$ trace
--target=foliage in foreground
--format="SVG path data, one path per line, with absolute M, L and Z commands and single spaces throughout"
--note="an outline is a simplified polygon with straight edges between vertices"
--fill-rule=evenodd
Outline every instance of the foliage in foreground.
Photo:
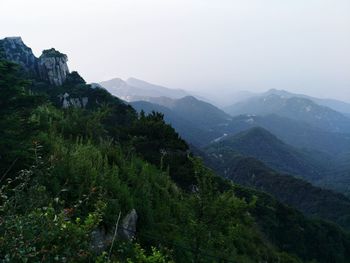
M 84 94 L 105 98 L 105 102 L 87 109 L 60 109 L 44 98 L 52 95 L 41 96 L 33 95 L 35 86 L 24 87 L 12 63 L 1 61 L 0 66 L 0 113 L 7 118 L 0 118 L 1 131 L 0 138 L 1 161 L 0 216 L 0 260 L 11 262 L 88 262 L 229 262 L 301 262 L 294 254 L 301 255 L 308 260 L 313 258 L 300 249 L 291 249 L 278 241 L 287 236 L 277 237 L 271 241 L 264 237 L 252 214 L 261 203 L 251 193 L 241 198 L 232 184 L 219 179 L 188 154 L 188 147 L 172 128 L 164 123 L 162 116 L 156 113 L 138 116 L 126 105 L 102 91 L 94 91 L 84 86 L 69 86 L 71 93 Z M 139 216 L 136 238 L 133 242 L 125 242 L 117 238 L 115 244 L 109 244 L 103 253 L 92 250 L 92 231 L 102 227 L 112 233 L 118 214 L 126 215 L 131 209 L 136 209 Z M 345 262 L 348 252 L 334 249 L 329 258 L 333 259 L 337 255 L 338 262 Z M 270 214 L 264 222 L 271 226 L 277 223 Z M 262 206 L 260 214 L 276 207 Z M 282 232 L 289 227 L 277 230 Z M 334 232 L 342 236 L 342 232 Z M 323 258 L 317 258 L 321 263 Z M 287 215 L 296 215 L 292 212 Z

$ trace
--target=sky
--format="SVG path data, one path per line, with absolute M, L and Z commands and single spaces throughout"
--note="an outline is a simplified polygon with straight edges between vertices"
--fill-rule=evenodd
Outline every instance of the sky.
M 138 0 L 0 0 L 0 38 L 8 36 L 20 36 L 38 57 L 42 50 L 53 47 L 68 55 L 70 70 L 76 70 L 89 82 L 97 82 L 117 77 L 124 78 L 133 77 L 172 88 L 180 88 L 210 95 L 221 95 L 228 99 L 237 91 L 242 90 L 260 92 L 273 88 L 322 97 L 329 97 L 350 101 L 350 0 Z

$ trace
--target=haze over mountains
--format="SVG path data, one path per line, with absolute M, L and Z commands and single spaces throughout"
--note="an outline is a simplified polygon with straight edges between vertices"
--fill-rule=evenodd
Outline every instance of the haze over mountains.
M 343 114 L 325 106 L 320 105 L 308 98 L 287 96 L 282 95 L 269 92 L 260 96 L 256 96 L 242 102 L 237 103 L 227 108 L 226 111 L 232 115 L 241 115 L 243 114 L 267 116 L 265 115 L 275 114 L 292 119 L 305 122 L 326 131 L 347 133 L 350 129 L 350 119 Z
M 191 96 L 183 91 L 173 90 L 172 92 L 167 88 L 131 79 L 128 86 L 119 85 L 118 92 L 128 99 L 135 108 L 139 111 L 143 110 L 148 113 L 155 111 L 162 112 L 167 122 L 173 125 L 180 134 L 195 147 L 198 147 L 208 154 L 214 151 L 216 156 L 222 156 L 223 160 L 239 154 L 256 158 L 266 165 L 283 173 L 287 173 L 297 177 L 301 177 L 316 185 L 345 193 L 350 190 L 347 186 L 350 181 L 348 164 L 347 162 L 350 150 L 350 120 L 347 115 L 350 110 L 350 104 L 337 100 L 316 98 L 300 94 L 296 94 L 281 90 L 272 89 L 264 93 L 258 94 L 245 92 L 231 100 L 235 103 L 228 107 L 219 108 L 198 98 Z M 112 91 L 115 89 L 101 82 L 102 86 Z
M 103 87 L 107 89 L 111 94 L 120 98 L 126 101 L 146 100 L 153 97 L 158 97 L 163 96 L 171 98 L 181 98 L 190 95 L 183 90 L 176 90 L 148 83 L 144 81 L 134 78 L 130 78 L 125 81 L 119 78 L 116 78 L 98 83 Z
M 263 115 L 231 115 L 211 104 L 179 90 L 173 90 L 134 79 L 125 82 L 117 78 L 107 83 L 88 85 L 77 72 L 68 72 L 67 56 L 54 49 L 45 50 L 40 58 L 35 57 L 19 37 L 0 40 L 0 111 L 4 117 L 0 119 L 1 171 L 6 180 L 0 190 L 1 207 L 5 212 L 1 222 L 0 260 L 20 262 L 29 257 L 40 261 L 44 258 L 55 262 L 59 254 L 63 261 L 81 262 L 99 260 L 110 262 L 105 256 L 108 248 L 113 259 L 148 258 L 142 253 L 151 246 L 166 248 L 164 252 L 153 249 L 150 255 L 164 258 L 170 256 L 177 262 L 211 262 L 215 261 L 254 262 L 292 263 L 311 262 L 329 263 L 334 262 L 346 263 L 350 255 L 350 226 L 349 173 L 350 169 L 349 134 L 343 114 L 305 98 L 291 97 L 287 107 L 280 103 L 275 107 L 260 106 L 271 111 Z M 298 101 L 304 100 L 316 110 L 306 118 L 297 112 L 305 110 L 305 104 Z M 108 89 L 113 89 L 126 99 L 143 99 L 148 101 L 126 102 L 109 93 Z M 116 236 L 116 249 L 110 250 L 110 236 Z M 118 229 L 118 222 L 123 211 L 122 227 Z M 21 247 L 21 253 L 11 253 Z M 206 166 L 194 156 L 202 158 Z M 317 118 L 321 112 L 325 118 Z M 278 102 L 285 100 L 279 96 Z M 167 125 L 164 119 L 174 126 Z

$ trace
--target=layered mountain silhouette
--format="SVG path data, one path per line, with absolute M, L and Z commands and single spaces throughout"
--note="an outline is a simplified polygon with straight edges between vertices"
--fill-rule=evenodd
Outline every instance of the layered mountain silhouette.
M 199 100 L 192 96 L 188 96 L 178 99 L 173 99 L 166 97 L 162 97 L 148 98 L 148 101 L 138 101 L 129 103 L 139 111 L 143 110 L 148 113 L 155 111 L 163 113 L 166 121 L 172 125 L 180 134 L 184 138 L 190 143 L 199 147 L 203 147 L 213 141 L 224 136 L 223 129 L 228 126 L 231 121 L 232 117 L 218 108 L 206 102 Z
M 274 114 L 296 120 L 301 121 L 324 130 L 332 132 L 350 133 L 350 119 L 344 115 L 328 107 L 317 104 L 310 99 L 298 97 L 287 97 L 279 95 L 266 93 L 266 95 L 254 97 L 244 101 L 235 104 L 227 108 L 226 111 L 232 115 L 239 115 L 244 114 L 265 116 L 267 115 Z
M 218 158 L 223 165 L 230 166 L 231 158 L 240 155 L 252 157 L 263 162 L 268 166 L 277 170 L 283 173 L 288 173 L 296 176 L 303 177 L 310 181 L 318 180 L 321 176 L 321 167 L 320 163 L 310 159 L 308 155 L 298 149 L 286 144 L 265 129 L 259 127 L 255 127 L 247 131 L 225 138 L 219 142 L 213 143 L 204 149 L 206 152 L 214 157 Z
M 154 112 L 159 112 L 164 114 L 164 119 L 167 123 L 171 124 L 182 137 L 191 144 L 201 147 L 205 146 L 209 142 L 221 135 L 218 132 L 210 129 L 204 129 L 197 126 L 196 123 L 189 120 L 180 114 L 164 106 L 144 101 L 136 101 L 129 104 L 139 112 L 143 111 L 147 114 Z
M 243 98 L 238 101 L 234 98 L 232 99 L 231 106 L 227 106 L 226 109 L 229 111 L 231 107 L 235 104 L 239 102 L 241 102 L 254 98 L 261 97 L 265 97 L 271 95 L 276 95 L 285 98 L 303 98 L 308 99 L 319 105 L 325 106 L 342 113 L 346 115 L 350 115 L 350 103 L 335 99 L 321 98 L 314 97 L 302 94 L 294 93 L 285 90 L 271 89 L 263 93 L 258 94 L 250 93 L 246 92 L 246 98 Z
M 141 250 L 154 244 L 152 237 L 157 236 L 156 244 L 170 250 L 183 259 L 183 247 L 192 247 L 193 235 L 201 244 L 201 251 L 232 253 L 233 260 L 248 262 L 262 262 L 268 260 L 272 262 L 346 262 L 350 254 L 350 237 L 340 226 L 349 229 L 349 201 L 345 196 L 315 187 L 294 176 L 301 176 L 319 180 L 318 168 L 313 161 L 325 155 L 315 156 L 312 149 L 300 150 L 285 143 L 265 129 L 250 127 L 256 123 L 255 116 L 239 116 L 248 126 L 238 127 L 236 119 L 210 104 L 189 96 L 173 98 L 168 93 L 166 97 L 149 97 L 150 102 L 132 102 L 139 112 L 143 110 L 152 114 L 138 114 L 130 105 L 111 95 L 103 85 L 87 85 L 77 72 L 67 73 L 65 65 L 56 73 L 57 68 L 49 69 L 55 78 L 49 79 L 39 75 L 34 75 L 39 81 L 17 71 L 15 66 L 7 60 L 17 63 L 29 73 L 34 73 L 28 48 L 18 48 L 16 44 L 14 49 L 8 49 L 5 58 L 0 57 L 2 85 L 2 110 L 9 118 L 0 119 L 4 133 L 0 133 L 3 151 L 1 167 L 6 171 L 14 165 L 17 171 L 24 171 L 31 176 L 23 184 L 31 183 L 28 188 L 13 188 L 9 196 L 9 209 L 0 230 L 5 234 L 3 250 L 17 250 L 17 241 L 34 257 L 32 243 L 40 248 L 36 251 L 45 255 L 54 238 L 58 250 L 76 254 L 76 242 L 70 247 L 70 239 L 63 243 L 59 240 L 72 236 L 87 246 L 78 255 L 94 256 L 90 247 L 92 233 L 99 231 L 105 236 L 114 231 L 116 215 L 122 211 L 129 217 L 131 209 L 140 215 L 140 220 L 134 221 Z M 226 178 L 216 176 L 191 155 L 187 144 L 172 127 L 164 123 L 163 116 L 151 111 L 161 111 L 182 135 L 188 133 L 188 138 L 201 145 L 197 152 L 215 170 Z M 116 79 L 111 87 L 128 86 L 154 94 L 156 88 L 147 88 L 147 83 L 133 80 L 132 84 Z M 52 49 L 45 52 L 45 59 L 54 62 L 51 66 L 66 60 L 64 55 Z M 339 162 L 348 163 L 349 158 L 345 150 L 337 158 Z M 66 205 L 76 208 L 74 218 L 66 214 Z M 34 158 L 32 148 L 35 142 L 40 147 Z M 69 226 L 62 237 L 60 224 Z M 16 240 L 23 232 L 31 238 Z M 203 261 L 198 253 L 191 262 Z M 293 176 L 275 171 L 267 165 L 284 172 L 293 173 Z M 14 171 L 6 175 L 21 180 Z M 280 116 L 287 123 L 300 122 Z M 186 249 L 186 259 L 191 255 L 193 249 Z M 24 77 L 32 80 L 24 87 Z M 202 237 L 210 237 L 209 243 Z M 234 135 L 241 130 L 250 130 Z M 83 219 L 80 224 L 76 216 Z M 39 255 L 38 260 L 46 257 Z M 43 149 L 37 139 L 43 143 Z M 57 193 L 62 193 L 58 199 Z M 335 222 L 331 223 L 319 219 Z
M 301 121 L 284 117 L 274 114 L 263 116 L 251 115 L 242 115 L 235 117 L 233 117 L 228 128 L 228 132 L 232 134 L 236 134 L 254 127 L 261 127 L 269 131 L 285 142 L 299 148 L 307 148 L 334 155 L 341 153 L 346 152 L 350 149 L 350 134 L 331 132 L 324 130 Z
M 149 98 L 163 96 L 171 98 L 179 98 L 190 95 L 183 90 L 177 89 L 171 89 L 161 86 L 153 84 L 134 78 L 130 78 L 125 81 L 119 78 L 115 78 L 113 79 L 101 82 L 98 84 L 106 89 L 113 95 L 118 97 L 128 102 L 133 101 L 144 100 L 148 100 Z

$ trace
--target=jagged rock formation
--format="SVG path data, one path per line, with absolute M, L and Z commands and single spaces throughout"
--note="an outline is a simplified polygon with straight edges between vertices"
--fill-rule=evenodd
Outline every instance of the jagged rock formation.
M 67 74 L 69 74 L 69 70 L 67 64 L 68 59 L 66 55 L 61 53 L 53 48 L 48 50 L 44 50 L 42 54 L 39 58 L 39 65 L 40 77 L 44 80 L 48 81 L 51 84 L 55 86 L 61 86 L 65 81 L 67 77 Z
M 61 94 L 58 96 L 60 100 L 62 108 L 74 107 L 75 108 L 85 108 L 89 100 L 88 97 L 84 97 L 80 98 L 77 97 L 72 99 L 68 93 L 64 93 L 63 95 Z
M 25 71 L 35 74 L 33 75 L 37 75 L 39 74 L 38 65 L 38 60 L 33 53 L 31 48 L 30 48 L 24 44 L 21 38 L 22 37 L 7 37 L 6 39 L 0 40 L 2 52 L 6 59 L 14 62 L 22 66 L 22 67 Z
M 67 64 L 68 59 L 66 55 L 61 53 L 54 49 L 44 50 L 42 54 L 39 58 L 35 57 L 32 51 L 29 47 L 25 45 L 21 38 L 22 37 L 7 37 L 0 41 L 0 50 L 5 59 L 16 63 L 20 65 L 23 69 L 25 71 L 35 78 L 49 83 L 54 86 L 61 86 L 65 81 L 69 72 Z

